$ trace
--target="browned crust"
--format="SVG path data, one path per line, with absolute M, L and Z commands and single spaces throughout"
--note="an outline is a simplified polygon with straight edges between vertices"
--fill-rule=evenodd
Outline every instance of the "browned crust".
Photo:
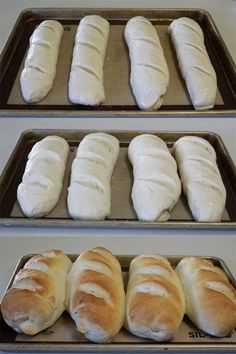
M 51 274 L 56 274 L 54 270 L 58 270 L 59 274 L 61 269 L 66 270 L 66 263 L 69 269 L 70 260 L 62 251 L 56 250 L 49 250 L 48 252 L 52 252 L 56 255 L 52 257 L 46 255 L 46 253 L 32 257 L 17 274 L 11 288 L 8 290 L 3 298 L 1 305 L 1 309 L 3 317 L 8 324 L 21 332 L 23 331 L 28 334 L 34 334 L 45 328 L 44 325 L 50 322 L 58 310 L 56 287 L 56 281 Z M 26 321 L 33 324 L 31 329 L 29 325 L 24 331 L 20 326 Z M 39 265 L 39 263 L 46 265 L 45 270 L 33 269 L 35 263 L 35 267 Z M 63 305 L 64 304 L 60 304 L 59 313 Z
M 183 318 L 185 305 L 183 295 L 177 276 L 166 258 L 160 257 L 157 255 L 145 255 L 136 257 L 131 263 L 129 274 L 129 279 L 126 302 L 126 321 L 125 325 L 127 329 L 136 332 L 145 337 L 149 337 L 153 338 L 154 334 L 156 340 L 162 340 L 163 337 L 170 339 L 179 327 Z M 142 292 L 142 283 L 144 288 L 146 283 L 154 286 L 163 288 L 164 291 L 159 294 L 146 290 Z M 163 270 L 163 274 L 152 273 L 151 268 L 156 266 Z M 138 291 L 135 290 L 138 285 Z M 159 333 L 161 333 L 159 338 Z
M 107 267 L 111 272 L 111 276 L 91 269 L 84 269 L 76 275 L 72 285 L 74 290 L 71 297 L 70 308 L 70 312 L 76 315 L 79 323 L 77 326 L 77 330 L 85 334 L 88 329 L 88 323 L 99 328 L 106 334 L 108 339 L 110 339 L 118 332 L 122 325 L 123 315 L 124 293 L 121 275 L 121 268 L 116 258 L 109 251 L 101 247 L 82 253 L 78 260 L 87 261 L 97 262 Z M 100 287 L 109 294 L 109 299 L 99 297 L 82 290 L 79 287 L 84 284 L 94 284 Z M 95 250 L 100 250 L 106 254 L 104 255 L 100 254 Z
M 208 270 L 200 269 L 197 274 L 194 280 L 196 283 L 196 290 L 198 294 L 198 303 L 205 315 L 207 319 L 207 321 L 215 325 L 219 334 L 228 332 L 232 328 L 236 327 L 236 291 L 232 285 L 229 282 L 225 273 L 222 272 L 219 268 L 212 265 L 212 271 Z M 218 282 L 229 289 L 232 293 L 234 297 L 234 300 L 223 293 L 214 289 L 208 288 L 206 285 L 207 282 Z
M 147 274 L 143 275 L 135 275 L 132 280 L 137 286 L 137 284 L 141 285 L 150 282 L 165 287 L 169 294 L 168 297 L 141 292 L 132 292 L 128 302 L 128 315 L 131 321 L 135 321 L 136 326 L 137 325 L 148 327 L 157 327 L 161 323 L 163 324 L 163 328 L 171 332 L 178 328 L 183 316 L 183 309 L 181 303 L 181 298 L 178 290 L 174 284 L 160 276 Z

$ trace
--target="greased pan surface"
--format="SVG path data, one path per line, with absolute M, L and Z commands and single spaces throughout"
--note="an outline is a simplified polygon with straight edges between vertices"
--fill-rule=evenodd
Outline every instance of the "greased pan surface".
M 48 9 L 32 9 L 26 10 L 20 14 L 15 26 L 3 51 L 0 61 L 2 76 L 0 84 L 2 95 L 0 109 L 0 114 L 9 115 L 15 114 L 22 115 L 55 115 L 64 117 L 69 116 L 96 116 L 94 117 L 121 115 L 135 116 L 186 115 L 220 115 L 227 116 L 236 112 L 235 66 L 210 15 L 203 10 L 195 9 L 83 9 L 76 8 L 72 9 L 64 8 L 60 9 L 50 8 Z M 155 112 L 143 112 L 139 110 L 135 102 L 129 82 L 130 70 L 130 65 L 128 49 L 124 39 L 124 29 L 128 20 L 136 15 L 141 15 L 150 19 L 156 28 L 162 44 L 170 73 L 170 83 L 161 108 Z M 71 104 L 68 99 L 68 83 L 75 33 L 80 20 L 87 14 L 97 14 L 102 16 L 110 22 L 110 32 L 104 67 L 104 82 L 106 98 L 105 103 L 97 107 L 93 107 Z M 194 111 L 183 80 L 179 71 L 175 52 L 168 33 L 168 26 L 173 20 L 183 16 L 191 17 L 199 23 L 204 33 L 207 50 L 217 74 L 218 82 L 218 92 L 214 109 L 204 112 Z M 29 39 L 36 26 L 45 19 L 58 19 L 62 24 L 64 29 L 53 88 L 44 100 L 35 104 L 27 104 L 22 98 L 19 81 L 20 73 L 23 67 L 24 59 L 28 49 Z
M 11 226 L 56 227 L 69 227 L 73 228 L 82 227 L 109 228 L 153 228 L 157 229 L 166 228 L 178 229 L 186 228 L 229 229 L 236 228 L 236 169 L 220 137 L 216 134 L 208 132 L 191 132 L 149 131 L 145 132 L 137 131 L 106 131 L 117 137 L 120 143 L 120 151 L 118 160 L 114 169 L 111 184 L 111 213 L 109 219 L 102 221 L 85 221 L 73 220 L 69 217 L 67 207 L 67 191 L 70 181 L 71 164 L 77 148 L 84 136 L 93 131 L 65 130 L 28 130 L 22 134 L 6 166 L 0 179 L 0 225 Z M 169 221 L 165 222 L 148 222 L 138 221 L 132 205 L 131 196 L 131 192 L 133 181 L 132 167 L 128 159 L 127 152 L 129 143 L 134 137 L 144 133 L 148 133 L 156 135 L 165 141 L 171 151 L 173 145 L 176 140 L 183 136 L 190 135 L 194 135 L 202 137 L 209 141 L 216 150 L 218 164 L 227 192 L 227 197 L 226 208 L 223 214 L 222 222 L 218 223 L 202 223 L 194 221 L 187 203 L 185 196 L 182 194 L 180 199 L 172 211 Z M 65 174 L 62 192 L 58 204 L 47 217 L 39 219 L 31 219 L 24 216 L 17 201 L 16 194 L 17 188 L 21 181 L 27 159 L 28 154 L 35 143 L 49 135 L 57 135 L 66 139 L 70 146 L 70 152 Z
M 5 324 L 0 313 L 0 350 L 4 351 L 25 352 L 33 351 L 34 352 L 48 352 L 52 351 L 56 352 L 97 353 L 113 352 L 118 353 L 138 353 L 153 352 L 157 353 L 165 351 L 172 351 L 187 352 L 191 351 L 204 352 L 233 352 L 236 348 L 236 329 L 232 330 L 226 337 L 222 338 L 213 337 L 198 329 L 185 317 L 177 333 L 171 342 L 162 343 L 158 343 L 134 336 L 122 328 L 112 344 L 97 344 L 89 342 L 84 336 L 76 332 L 74 323 L 65 311 L 60 319 L 54 325 L 35 336 L 31 337 L 26 335 L 18 334 Z M 233 286 L 236 286 L 236 281 L 226 265 L 221 259 L 214 257 L 204 257 L 212 260 L 214 264 L 218 266 L 224 270 Z M 125 286 L 127 282 L 129 265 L 134 256 L 118 256 L 122 268 Z M 27 255 L 20 259 L 9 284 L 10 286 L 16 274 L 33 255 Z M 167 256 L 167 257 L 174 268 L 184 256 Z M 76 259 L 78 255 L 69 255 L 72 261 Z

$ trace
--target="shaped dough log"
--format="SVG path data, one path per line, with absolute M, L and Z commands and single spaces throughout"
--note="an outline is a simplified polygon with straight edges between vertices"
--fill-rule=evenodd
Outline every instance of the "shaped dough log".
M 227 335 L 230 331 L 236 327 L 236 291 L 230 283 L 226 275 L 222 269 L 213 265 L 211 261 L 197 257 L 186 257 L 180 261 L 176 269 L 182 283 L 186 299 L 186 313 L 193 323 L 206 332 L 214 336 L 219 336 L 219 337 Z
M 75 219 L 83 219 L 102 220 L 110 214 L 111 202 L 111 192 L 110 181 L 112 174 L 119 152 L 119 141 L 114 137 L 105 133 L 93 133 L 86 136 L 81 142 L 77 150 L 76 157 L 72 164 L 72 168 L 70 185 L 68 193 L 68 208 L 70 216 Z
M 153 111 L 158 109 L 161 105 L 169 83 L 169 73 L 162 47 L 160 43 L 158 35 L 154 27 L 149 20 L 141 16 L 137 16 L 129 20 L 125 28 L 125 38 L 129 49 L 131 65 L 131 72 L 130 81 L 135 98 L 138 105 L 141 110 L 148 110 Z
M 30 39 L 30 47 L 25 60 L 24 68 L 20 76 L 20 82 L 22 94 L 25 101 L 32 103 L 42 100 L 48 93 L 52 87 L 56 72 L 56 68 L 60 44 L 63 31 L 63 27 L 58 21 L 52 20 L 45 20 L 39 25 L 33 33 Z
M 130 265 L 128 287 L 127 285 L 125 316 L 125 328 L 135 335 L 152 339 L 156 341 L 166 341 L 171 339 L 179 328 L 183 318 L 185 310 L 185 301 L 183 291 L 179 280 L 167 259 L 157 254 L 142 255 L 133 259 Z
M 183 190 L 187 198 L 190 209 L 195 220 L 203 222 L 214 222 L 221 221 L 222 215 L 225 207 L 226 199 L 226 192 L 216 161 L 216 155 L 215 151 L 208 141 L 202 138 L 193 136 L 187 136 L 177 140 L 174 146 L 174 155 L 176 159 L 181 179 L 183 186 Z
M 22 181 L 17 190 L 17 199 L 24 214 L 28 217 L 41 217 L 46 215 L 54 208 L 58 201 L 60 196 L 64 174 L 66 166 L 67 158 L 69 151 L 69 146 L 63 138 L 55 136 L 48 136 L 34 145 L 29 155 Z
M 204 35 L 198 23 L 191 19 L 183 17 L 173 21 L 169 27 L 169 32 L 176 51 L 179 67 L 187 86 L 188 91 L 192 101 L 193 105 L 196 110 L 201 110 L 213 108 L 215 103 L 217 88 L 217 80 L 215 71 L 211 63 L 204 44 Z
M 181 192 L 181 184 L 177 172 L 177 167 L 174 159 L 171 155 L 164 141 L 153 135 L 145 134 L 135 137 L 131 142 L 128 149 L 129 159 L 133 166 L 134 181 L 132 191 L 132 197 L 134 208 L 139 220 L 150 221 L 164 221 L 168 220 L 171 211 L 179 199 Z
M 34 335 L 43 330 L 51 326 L 61 315 L 65 309 L 66 293 L 66 282 L 67 274 L 71 265 L 70 259 L 59 250 L 48 250 L 39 255 L 35 256 L 29 260 L 16 276 L 12 285 L 3 298 L 1 306 L 2 315 L 7 324 L 13 328 L 16 332 L 23 333 L 30 335 Z
M 124 290 L 121 267 L 118 261 L 114 255 L 103 247 L 98 247 L 85 252 L 80 255 L 72 266 L 71 270 L 68 277 L 68 292 L 67 296 L 68 302 L 67 308 L 76 325 L 78 331 L 85 334 L 86 338 L 97 343 L 111 342 L 123 325 L 124 315 L 124 305 L 125 297 Z
M 105 95 L 103 83 L 103 71 L 104 59 L 108 40 L 109 30 L 109 22 L 97 15 L 89 15 L 91 16 L 86 16 L 81 20 L 76 33 L 75 42 L 73 53 L 69 83 L 69 98 L 72 103 L 86 105 L 96 106 L 105 101 Z

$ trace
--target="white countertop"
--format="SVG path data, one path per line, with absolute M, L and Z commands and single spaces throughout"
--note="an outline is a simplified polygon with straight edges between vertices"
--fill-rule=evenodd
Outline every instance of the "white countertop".
M 191 230 L 179 231 L 111 230 L 82 229 L 78 230 L 61 229 L 0 228 L 0 264 L 1 268 L 0 277 L 0 298 L 3 293 L 18 259 L 27 253 L 36 253 L 48 248 L 60 248 L 69 253 L 78 253 L 90 247 L 102 245 L 107 247 L 116 254 L 138 254 L 156 251 L 162 254 L 177 255 L 185 254 L 189 255 L 193 254 L 218 256 L 226 262 L 232 272 L 236 275 L 236 234 L 235 230 L 227 231 L 203 231 Z M 236 162 L 236 146 L 235 142 L 236 130 L 236 117 L 230 118 L 147 118 L 143 119 L 137 118 L 65 118 L 35 118 L 1 117 L 0 122 L 0 172 L 1 172 L 21 132 L 31 128 L 52 128 L 118 130 L 192 130 L 212 131 L 221 135 L 232 157 Z M 23 0 L 0 0 L 0 51 L 4 44 L 20 11 L 25 8 L 32 7 L 128 7 L 150 8 L 155 7 L 184 7 L 203 8 L 210 12 L 234 60 L 236 61 L 236 48 L 235 43 L 236 31 L 235 27 L 236 15 L 236 1 L 226 0 L 198 0 L 168 0 L 164 1 L 156 0 L 134 0 L 111 1 L 105 0 L 83 1 Z

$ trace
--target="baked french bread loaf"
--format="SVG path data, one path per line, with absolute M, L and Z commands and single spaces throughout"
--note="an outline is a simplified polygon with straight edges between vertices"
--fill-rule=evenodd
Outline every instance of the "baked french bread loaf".
M 94 15 L 90 15 L 84 17 L 80 22 L 76 33 L 69 83 L 69 98 L 72 103 L 77 104 L 96 106 L 105 101 L 105 97 L 103 78 L 103 70 L 105 54 L 108 40 L 109 30 L 109 22 L 100 16 Z
M 68 300 L 67 308 L 73 320 L 75 321 L 77 330 L 82 333 L 90 340 L 97 343 L 111 342 L 123 325 L 125 296 L 124 291 L 121 267 L 118 261 L 114 255 L 106 249 L 101 247 L 97 247 L 81 254 L 72 266 L 68 276 Z
M 32 257 L 17 274 L 11 287 L 6 293 L 3 298 L 1 306 L 2 315 L 6 323 L 17 332 L 29 335 L 34 335 L 54 324 L 61 315 L 65 309 L 66 293 L 66 279 L 71 263 L 70 259 L 62 252 L 58 250 L 48 250 L 39 255 Z
M 156 341 L 166 341 L 171 339 L 179 328 L 183 318 L 185 310 L 185 301 L 183 291 L 179 279 L 166 258 L 157 254 L 142 255 L 133 259 L 130 265 L 129 273 L 129 277 L 126 295 L 125 322 L 125 328 L 132 333 L 138 336 L 152 339 Z
M 203 110 L 213 108 L 215 103 L 217 88 L 217 77 L 208 55 L 204 42 L 204 36 L 201 28 L 197 22 L 189 18 L 183 17 L 173 21 L 169 27 L 169 31 L 177 56 L 179 68 L 184 79 L 193 105 L 196 110 Z
M 224 271 L 218 267 L 213 265 L 211 261 L 209 260 L 198 257 L 186 257 L 180 261 L 176 269 L 183 287 L 186 299 L 186 313 L 193 323 L 201 329 L 210 334 L 219 337 L 227 335 L 232 329 L 236 327 L 236 291 L 230 283 Z
M 22 181 L 18 187 L 17 192 L 17 199 L 24 214 L 28 217 L 41 217 L 46 215 L 54 208 L 58 201 L 60 196 L 64 174 L 66 166 L 67 158 L 69 151 L 69 145 L 63 138 L 56 136 L 48 136 L 35 144 L 28 156 L 28 160 L 26 166 L 22 179 Z
M 186 136 L 177 140 L 173 147 L 175 159 L 176 159 L 183 187 L 183 190 L 187 198 L 190 209 L 195 220 L 203 222 L 216 222 L 221 221 L 222 215 L 225 207 L 226 199 L 226 192 L 216 161 L 216 154 L 214 149 L 208 141 L 202 138 L 194 136 Z
M 58 21 L 52 20 L 44 20 L 35 30 L 30 39 L 30 45 L 24 65 L 24 68 L 20 76 L 20 84 L 23 97 L 26 102 L 33 103 L 42 100 L 48 93 L 51 90 L 56 73 L 56 68 L 63 29 L 62 25 Z
M 109 134 L 103 133 L 93 133 L 86 135 L 79 145 L 77 150 L 75 159 L 73 160 L 72 167 L 70 184 L 68 192 L 68 208 L 70 216 L 75 219 L 96 220 L 102 220 L 110 214 L 111 204 L 111 189 L 110 182 L 113 171 L 119 152 L 119 143 L 118 139 Z
M 139 220 L 150 221 L 164 221 L 168 220 L 171 211 L 179 199 L 181 192 L 181 184 L 177 172 L 177 168 L 175 160 L 171 155 L 164 141 L 156 136 L 149 134 L 143 134 L 134 138 L 129 145 L 128 152 L 128 156 L 130 161 L 133 166 L 133 171 L 134 179 L 131 198 L 132 196 L 133 205 Z
M 130 19 L 126 25 L 124 34 L 129 50 L 131 65 L 131 72 L 130 81 L 137 104 L 141 110 L 152 111 L 157 110 L 161 105 L 169 83 L 169 72 L 160 41 L 157 33 L 154 27 L 149 20 L 142 16 L 138 16 Z

